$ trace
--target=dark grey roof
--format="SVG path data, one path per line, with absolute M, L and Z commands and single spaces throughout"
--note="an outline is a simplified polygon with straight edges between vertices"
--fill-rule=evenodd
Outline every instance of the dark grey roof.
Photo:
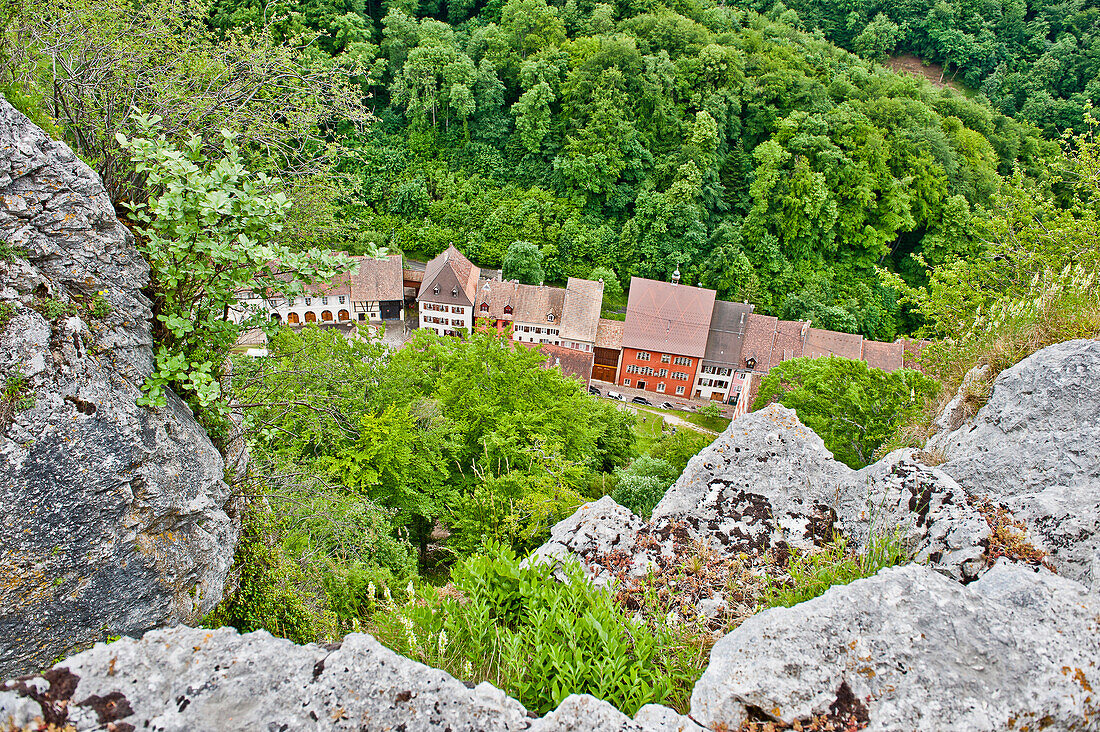
M 739 367 L 743 342 L 749 314 L 754 310 L 751 304 L 738 303 L 715 300 L 704 357 L 705 362 L 731 367 Z

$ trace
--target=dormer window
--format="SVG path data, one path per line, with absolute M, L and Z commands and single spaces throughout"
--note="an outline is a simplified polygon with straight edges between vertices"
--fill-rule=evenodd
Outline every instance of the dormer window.
M 458 293 L 458 292 L 457 288 L 453 288 L 451 293 L 453 298 L 457 297 Z
M 487 302 L 483 302 L 480 306 L 481 313 L 482 312 L 488 312 L 489 310 L 489 305 Z
M 548 323 L 549 322 L 554 322 L 554 314 L 550 312 L 547 316 Z
M 514 312 L 512 306 L 508 305 L 504 307 L 504 312 L 506 315 L 510 315 Z

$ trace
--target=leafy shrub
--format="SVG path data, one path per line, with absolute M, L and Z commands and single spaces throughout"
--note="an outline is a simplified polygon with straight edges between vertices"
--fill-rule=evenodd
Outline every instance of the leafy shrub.
M 210 626 L 230 625 L 243 632 L 264 628 L 273 634 L 301 643 L 336 637 L 349 630 L 356 630 L 374 608 L 376 588 L 402 585 L 416 574 L 416 557 L 409 543 L 395 537 L 387 512 L 370 502 L 355 496 L 346 496 L 320 486 L 303 484 L 281 487 L 281 491 L 253 501 L 243 520 L 242 535 L 233 564 L 239 575 L 225 599 L 203 622 Z
M 654 508 L 677 477 L 678 473 L 667 460 L 644 455 L 635 459 L 627 469 L 616 469 L 615 474 L 617 485 L 611 496 L 618 503 L 628 508 L 640 517 L 648 518 Z
M 889 534 L 872 534 L 867 551 L 859 556 L 850 551 L 846 541 L 843 537 L 836 540 L 817 552 L 801 554 L 792 553 L 787 561 L 786 572 L 789 578 L 777 581 L 769 578 L 764 594 L 763 603 L 766 607 L 790 607 L 821 595 L 832 586 L 848 584 L 858 579 L 874 575 L 881 569 L 903 563 L 909 556 L 900 532 L 896 531 Z
M 483 555 L 472 556 L 454 566 L 453 584 L 441 589 L 427 588 L 409 604 L 400 608 L 389 606 L 375 617 L 374 631 L 378 639 L 399 653 L 447 671 L 466 681 L 490 680 L 540 715 L 554 708 L 571 693 L 588 693 L 611 703 L 630 715 L 646 703 L 660 703 L 675 693 L 683 699 L 702 670 L 676 651 L 685 647 L 684 639 L 662 625 L 655 629 L 625 615 L 609 593 L 592 587 L 577 564 L 565 567 L 566 581 L 556 581 L 551 567 L 537 562 L 523 567 L 512 550 L 495 544 Z
M 243 633 L 263 629 L 277 636 L 287 638 L 297 643 L 306 643 L 335 635 L 335 619 L 327 609 L 315 588 L 307 589 L 311 583 L 306 571 L 295 562 L 282 546 L 276 518 L 270 509 L 260 504 L 255 504 L 244 516 L 241 535 L 234 558 L 234 568 L 239 574 L 225 598 L 201 623 L 206 627 L 231 626 Z
M 826 358 L 797 358 L 786 361 L 771 370 L 764 378 L 753 409 L 759 409 L 774 401 L 795 410 L 802 423 L 816 432 L 837 459 L 856 469 L 869 464 L 878 450 L 909 415 L 921 413 L 926 400 L 937 394 L 941 385 L 916 370 L 902 369 L 889 373 L 869 367 L 865 362 L 831 356 Z
M 721 409 L 715 402 L 710 402 L 699 408 L 697 413 L 701 416 L 711 418 L 716 418 L 721 416 Z
M 713 442 L 714 437 L 689 429 L 683 429 L 665 437 L 651 449 L 649 454 L 653 457 L 665 460 L 670 464 L 677 475 L 683 472 L 689 460 Z

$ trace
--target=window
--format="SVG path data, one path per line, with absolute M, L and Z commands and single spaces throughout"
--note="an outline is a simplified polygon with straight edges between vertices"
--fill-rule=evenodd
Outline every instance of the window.
M 547 316 L 547 321 L 552 323 L 553 321 L 554 323 L 554 314 L 550 312 Z
M 338 300 L 339 304 L 345 304 L 346 300 L 346 297 L 342 295 L 338 297 Z
M 462 314 L 464 311 L 463 307 L 453 306 L 451 308 L 451 312 L 457 314 Z
M 489 306 L 487 302 L 481 304 L 480 309 L 481 312 L 488 312 L 489 310 Z
M 664 363 L 669 363 L 671 358 L 669 354 L 662 354 L 661 358 L 661 362 Z
M 309 306 L 312 304 L 312 298 L 308 297 L 306 297 L 305 299 L 305 303 L 308 307 Z
M 664 378 L 668 376 L 668 369 L 661 368 L 659 372 L 659 377 Z
M 644 352 L 638 352 L 636 358 L 640 361 L 650 361 L 650 353 L 642 351 Z
M 666 386 L 664 382 L 660 382 L 657 386 L 656 391 L 659 393 L 663 393 L 665 392 L 665 388 Z
M 625 379 L 624 380 L 624 385 L 626 386 L 630 386 L 631 384 L 631 379 L 627 378 Z
M 438 295 L 440 290 L 438 285 L 435 285 L 433 289 L 433 294 Z
M 674 392 L 678 395 L 683 395 L 685 392 L 685 387 L 681 385 L 676 387 L 676 392 Z
M 330 299 L 326 296 L 324 297 L 322 297 L 322 305 L 328 305 L 328 299 Z
M 674 365 L 692 366 L 692 359 L 684 357 L 676 357 L 673 361 Z
M 458 293 L 457 287 L 456 287 L 454 288 L 453 288 L 451 293 L 452 297 L 457 297 Z
M 504 313 L 507 315 L 511 315 L 513 313 L 513 309 L 511 305 L 506 305 L 504 309 Z

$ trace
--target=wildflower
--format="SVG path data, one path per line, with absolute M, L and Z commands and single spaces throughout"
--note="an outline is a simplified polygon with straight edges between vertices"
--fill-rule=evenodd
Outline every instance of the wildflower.
M 415 595 L 415 590 L 413 582 L 410 580 L 406 588 L 406 593 L 411 600 Z
M 447 635 L 445 629 L 441 629 L 438 639 L 438 653 L 441 658 L 444 655 L 446 648 L 448 640 Z
M 463 666 L 462 673 L 465 678 L 470 678 L 472 675 L 472 665 L 469 659 L 465 659 Z

